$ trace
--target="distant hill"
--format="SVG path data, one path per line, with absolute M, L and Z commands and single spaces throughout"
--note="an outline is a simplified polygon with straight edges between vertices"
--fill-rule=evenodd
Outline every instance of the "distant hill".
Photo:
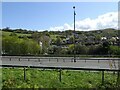
M 58 31 L 43 31 L 41 32 L 28 30 L 20 29 L 14 29 L 14 30 L 9 28 L 6 28 L 2 29 L 2 34 L 5 35 L 9 35 L 13 32 L 17 34 L 19 36 L 32 36 L 32 34 L 36 33 L 47 34 L 45 33 L 50 34 L 51 38 L 54 38 L 58 36 L 65 37 L 66 38 L 74 34 L 74 31 L 72 30 Z M 76 35 L 81 36 L 85 36 L 86 37 L 90 36 L 97 37 L 109 37 L 107 38 L 113 37 L 117 37 L 115 36 L 120 37 L 120 30 L 112 29 L 113 28 L 108 28 L 106 29 L 99 30 L 85 31 L 75 31 Z

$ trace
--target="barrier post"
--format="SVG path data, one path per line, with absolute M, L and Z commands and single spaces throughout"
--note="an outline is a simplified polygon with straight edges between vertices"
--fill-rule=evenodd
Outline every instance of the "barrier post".
M 40 63 L 40 58 L 38 60 Z
M 61 71 L 62 71 L 60 67 L 59 74 L 59 80 L 61 83 Z
M 19 60 L 20 62 L 20 57 Z
M 65 62 L 65 59 L 63 59 L 63 62 Z
M 104 71 L 102 71 L 102 85 L 104 85 Z
M 24 66 L 24 80 L 26 80 L 26 70 Z
M 98 62 L 99 64 L 99 59 Z
M 50 59 L 49 57 L 49 61 L 50 63 Z

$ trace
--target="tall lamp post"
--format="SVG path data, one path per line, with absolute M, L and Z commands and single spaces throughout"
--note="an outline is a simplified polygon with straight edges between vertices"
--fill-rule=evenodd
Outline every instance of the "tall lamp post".
M 75 46 L 75 14 L 76 16 L 75 10 L 75 6 L 73 6 L 74 12 L 74 62 L 76 62 L 76 58 L 75 53 L 76 55 Z

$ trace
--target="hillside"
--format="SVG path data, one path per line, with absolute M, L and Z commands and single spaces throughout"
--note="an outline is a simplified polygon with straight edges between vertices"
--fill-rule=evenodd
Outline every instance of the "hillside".
M 75 38 L 74 36 L 74 32 L 73 30 L 59 31 L 45 31 L 41 32 L 28 30 L 17 29 L 13 30 L 8 28 L 1 30 L 0 32 L 2 32 L 3 42 L 5 42 L 4 46 L 3 44 L 4 49 L 9 45 L 5 45 L 9 42 L 3 41 L 6 40 L 8 37 L 9 39 L 16 38 L 17 39 L 13 41 L 18 41 L 18 46 L 16 46 L 16 48 L 18 47 L 20 42 L 19 40 L 22 40 L 27 43 L 26 40 L 31 41 L 28 43 L 33 42 L 37 44 L 36 50 L 37 49 L 38 45 L 41 49 L 36 52 L 36 54 L 59 54 L 57 55 L 66 54 L 73 54 L 74 50 L 76 51 L 76 54 L 86 54 L 88 55 L 95 54 L 99 55 L 104 54 L 104 55 L 109 53 L 110 54 L 114 54 L 116 55 L 120 52 L 117 52 L 120 44 L 120 35 L 119 30 L 111 29 L 98 30 L 86 31 L 76 31 L 75 34 Z M 26 48 L 28 48 L 29 45 L 30 44 L 26 44 Z M 25 52 L 26 54 L 30 53 L 31 54 L 30 52 Z M 75 49 L 74 46 L 74 41 L 75 43 Z M 10 40 L 10 44 L 11 42 L 13 40 Z M 32 53 L 34 54 L 33 51 Z M 28 50 L 30 49 L 26 49 Z M 5 49 L 4 51 L 6 51 Z

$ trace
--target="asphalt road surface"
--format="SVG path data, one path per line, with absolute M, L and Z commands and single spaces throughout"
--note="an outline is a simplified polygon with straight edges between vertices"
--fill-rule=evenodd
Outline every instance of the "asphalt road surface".
M 78 58 L 77 56 L 76 61 L 77 62 L 74 62 L 74 58 L 72 57 L 28 57 L 24 56 L 26 57 L 14 56 L 2 56 L 1 59 L 2 63 L 0 63 L 0 64 L 5 65 L 12 65 L 27 66 L 33 66 L 52 67 L 50 66 L 55 67 L 73 67 L 78 68 L 76 67 L 84 68 L 88 68 L 103 69 L 118 69 L 118 60 L 120 60 L 120 58 Z

